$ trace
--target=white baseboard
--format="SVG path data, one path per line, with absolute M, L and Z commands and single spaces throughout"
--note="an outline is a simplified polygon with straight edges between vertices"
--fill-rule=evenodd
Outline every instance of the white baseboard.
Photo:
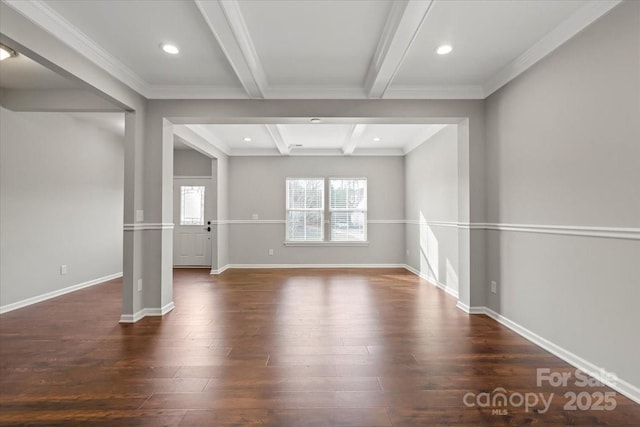
M 0 306 L 0 314 L 2 314 L 47 300 L 66 294 L 85 288 L 99 284 L 122 277 L 123 273 L 120 272 L 105 276 L 78 284 L 37 296 L 29 298 L 13 303 Z
M 404 268 L 412 273 L 429 282 L 433 285 L 443 290 L 450 295 L 458 299 L 459 295 L 458 291 L 450 287 L 449 287 L 442 283 L 422 273 L 416 269 L 408 265 L 404 265 Z
M 463 311 L 468 314 L 485 314 L 485 307 L 471 307 L 461 301 L 458 301 L 456 305 L 457 308 Z
M 212 274 L 219 274 L 228 269 L 301 269 L 324 268 L 368 268 L 372 269 L 383 268 L 404 268 L 405 264 L 228 264 L 217 270 L 212 270 Z
M 211 269 L 210 275 L 217 275 L 221 274 L 225 271 L 231 267 L 229 266 L 231 265 L 227 264 L 218 269 Z
M 491 309 L 487 307 L 470 307 L 459 301 L 457 307 L 470 314 L 484 314 L 510 329 L 534 344 L 542 348 L 601 382 L 637 403 L 640 404 L 640 388 L 628 382 L 621 379 L 590 362 L 554 343 L 544 338 Z
M 122 314 L 119 322 L 122 323 L 135 323 L 145 317 L 145 309 L 143 309 L 131 315 L 127 314 Z
M 171 302 L 160 308 L 146 308 L 142 309 L 132 315 L 125 314 L 121 315 L 120 323 L 135 323 L 145 317 L 150 316 L 162 316 L 176 308 L 174 302 Z

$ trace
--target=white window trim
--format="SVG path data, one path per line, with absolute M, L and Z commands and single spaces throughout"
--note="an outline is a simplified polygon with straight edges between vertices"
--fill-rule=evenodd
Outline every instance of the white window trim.
M 285 237 L 284 246 L 293 247 L 363 247 L 369 246 L 368 233 L 368 178 L 361 176 L 331 176 L 327 177 L 312 176 L 308 177 L 285 177 Z M 330 184 L 331 180 L 365 180 L 367 183 L 367 209 L 363 210 L 343 210 L 346 211 L 358 211 L 365 214 L 364 228 L 367 239 L 362 241 L 341 241 L 331 240 L 331 213 L 341 211 L 339 210 L 330 210 Z M 313 179 L 321 179 L 324 183 L 323 194 L 322 219 L 322 232 L 323 240 L 313 241 L 306 241 L 288 240 L 288 225 L 289 211 L 316 211 L 319 209 L 289 209 L 287 182 L 289 180 L 311 180 Z

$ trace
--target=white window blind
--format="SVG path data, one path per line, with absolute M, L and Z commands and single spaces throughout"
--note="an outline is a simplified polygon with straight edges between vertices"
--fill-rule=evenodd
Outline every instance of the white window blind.
M 287 241 L 297 241 L 301 242 L 310 241 L 323 241 L 324 237 L 324 178 L 296 178 L 286 180 L 287 235 L 286 236 Z
M 330 241 L 367 241 L 367 180 L 364 178 L 341 178 L 341 179 L 329 179 L 329 200 L 330 222 Z

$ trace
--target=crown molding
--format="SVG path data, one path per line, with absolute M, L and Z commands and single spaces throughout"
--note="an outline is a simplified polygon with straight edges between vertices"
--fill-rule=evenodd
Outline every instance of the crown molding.
M 579 9 L 573 14 L 522 54 L 500 70 L 485 82 L 483 92 L 483 98 L 487 97 L 518 76 L 566 42 L 585 28 L 615 7 L 623 0 L 592 0 Z
M 375 148 L 358 148 L 350 155 L 355 156 L 404 156 L 404 151 L 399 148 L 386 148 L 388 149 L 380 148 L 381 149 Z
M 257 148 L 253 149 L 249 148 L 250 149 L 232 149 L 229 154 L 229 156 L 236 156 L 240 157 L 245 156 L 245 157 L 250 156 L 285 156 L 290 153 L 282 154 L 279 150 L 275 149 L 261 149 Z
M 241 88 L 218 86 L 209 86 L 205 85 L 199 86 L 191 86 L 169 85 L 165 86 L 157 85 L 149 85 L 145 97 L 148 99 L 248 99 L 246 92 Z
M 485 93 L 483 87 L 478 85 L 456 85 L 454 86 L 392 86 L 386 91 L 383 97 L 385 99 L 485 99 Z
M 75 50 L 108 73 L 142 95 L 147 97 L 149 90 L 149 85 L 137 74 L 110 54 L 41 0 L 26 1 L 22 0 L 3 0 L 3 2 Z
M 360 87 L 338 87 L 316 85 L 312 86 L 271 86 L 265 89 L 265 98 L 270 99 L 368 99 L 367 95 L 364 89 Z
M 194 0 L 196 5 L 219 44 L 221 48 L 249 97 L 254 98 L 265 98 L 264 93 L 267 86 L 267 79 L 244 19 L 237 0 L 213 1 Z

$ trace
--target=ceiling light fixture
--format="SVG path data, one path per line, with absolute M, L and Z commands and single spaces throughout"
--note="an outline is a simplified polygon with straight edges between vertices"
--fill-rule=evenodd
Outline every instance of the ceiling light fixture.
M 378 142 L 382 140 L 381 139 L 380 137 L 374 137 L 373 140 L 374 142 Z
M 179 53 L 179 51 L 178 47 L 172 44 L 165 43 L 161 43 L 163 44 L 160 44 L 160 48 L 165 52 L 172 55 L 175 55 Z
M 245 137 L 244 136 L 243 141 L 247 142 L 251 142 L 253 140 L 249 137 Z
M 16 51 L 2 44 L 0 44 L 0 61 L 3 60 L 8 59 L 8 58 L 17 56 L 17 55 Z
M 321 121 L 321 119 L 319 118 L 311 118 L 310 121 L 312 123 L 317 124 L 315 123 L 320 123 Z
M 451 45 L 441 45 L 436 49 L 436 53 L 439 55 L 445 55 L 450 53 L 453 49 Z

